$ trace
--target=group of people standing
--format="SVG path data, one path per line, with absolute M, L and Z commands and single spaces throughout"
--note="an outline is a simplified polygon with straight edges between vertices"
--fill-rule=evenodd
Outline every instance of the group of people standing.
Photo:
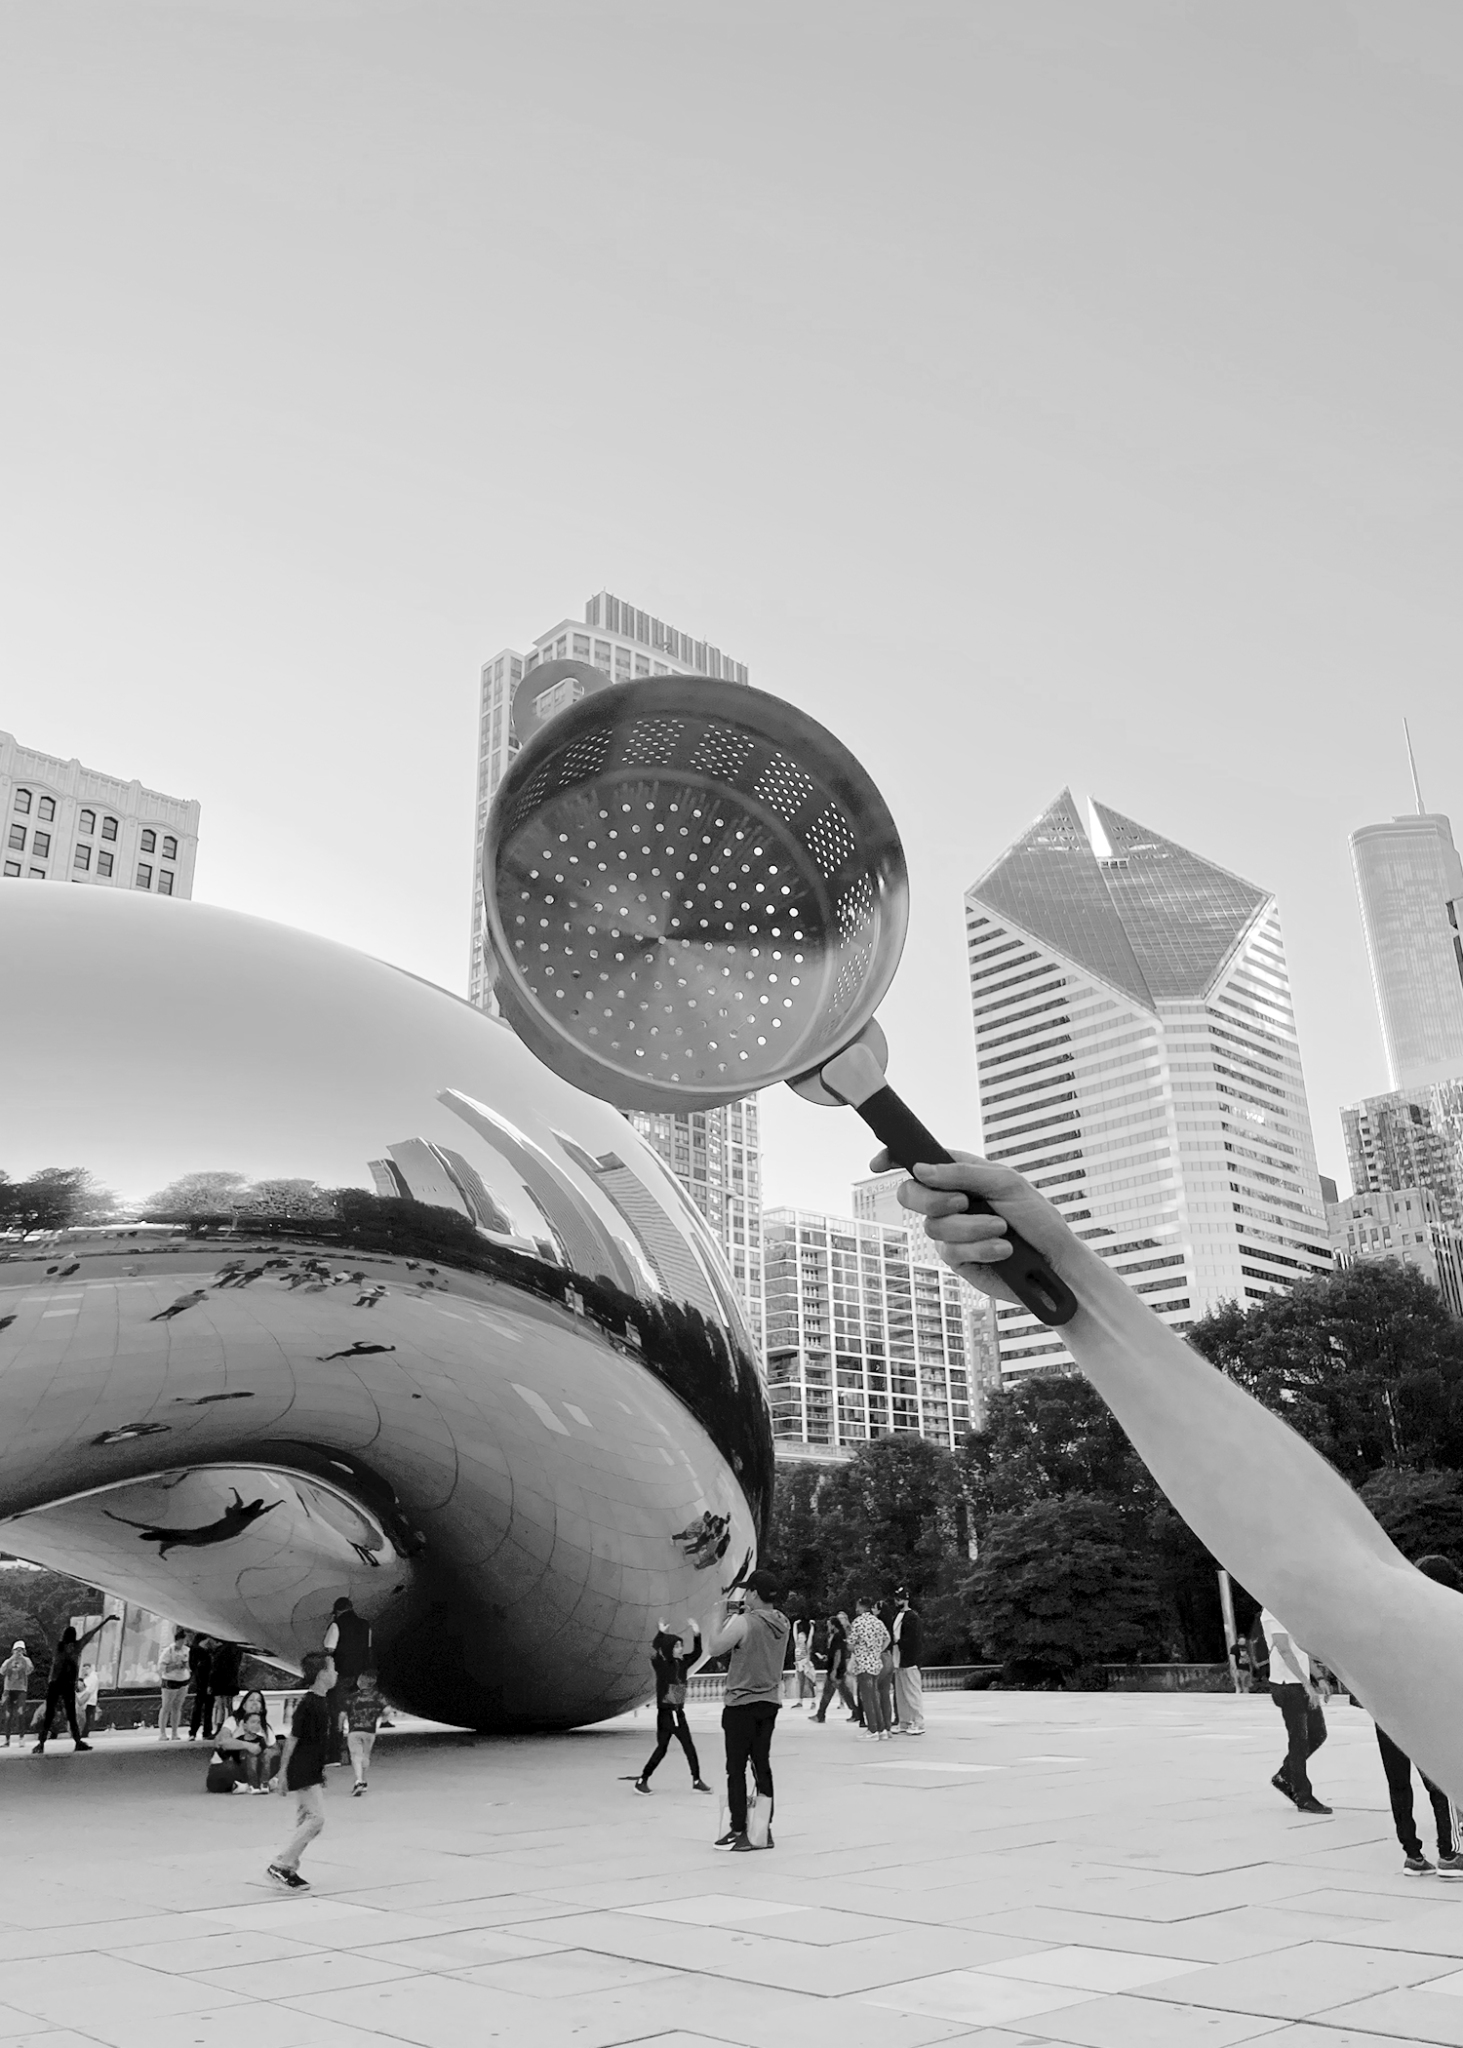
M 242 1646 L 178 1627 L 160 1660 L 161 1697 L 158 1724 L 159 1741 L 181 1740 L 182 1716 L 190 1686 L 193 1700 L 188 1740 L 212 1740 L 231 1715 L 240 1685 L 243 1653 Z
M 922 1622 L 905 1588 L 899 1588 L 888 1602 L 860 1596 L 853 1620 L 842 1608 L 821 1625 L 801 1621 L 794 1625 L 795 1658 L 798 1686 L 797 1708 L 818 1695 L 817 1678 L 824 1680 L 813 1721 L 823 1725 L 835 1694 L 842 1700 L 851 1719 L 866 1739 L 890 1739 L 894 1733 L 919 1737 L 925 1733 L 921 1665 Z

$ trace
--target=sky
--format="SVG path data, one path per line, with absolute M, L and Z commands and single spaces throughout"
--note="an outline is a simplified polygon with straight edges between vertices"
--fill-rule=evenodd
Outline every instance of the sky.
M 1350 874 L 1347 834 L 1412 806 L 1400 720 L 1410 718 L 1427 806 L 1463 817 L 1463 442 L 1462 11 L 1449 0 L 899 0 L 472 0 L 55 0 L 0 15 L 0 447 L 0 724 L 28 744 L 202 802 L 196 896 L 342 939 L 459 991 L 466 989 L 478 667 L 610 590 L 747 662 L 752 680 L 821 718 L 871 767 L 904 834 L 914 906 L 903 964 L 883 1010 L 894 1082 L 950 1146 L 970 1141 L 975 1101 L 961 894 L 1065 784 L 1279 893 L 1321 1167 L 1346 1183 L 1337 1106 L 1388 1085 Z M 871 1149 L 855 1117 L 765 1095 L 765 1199 L 843 1212 Z

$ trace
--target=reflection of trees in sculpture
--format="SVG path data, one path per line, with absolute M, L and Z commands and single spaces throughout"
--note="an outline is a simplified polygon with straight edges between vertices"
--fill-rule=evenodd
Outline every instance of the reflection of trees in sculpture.
M 140 1213 L 152 1221 L 195 1221 L 207 1218 L 232 1218 L 246 1213 L 304 1218 L 327 1217 L 336 1213 L 334 1198 L 314 1181 L 298 1178 L 267 1179 L 251 1182 L 239 1172 L 207 1171 L 185 1175 L 148 1199 Z
M 631 1349 L 701 1422 L 736 1471 L 755 1514 L 761 1518 L 771 1497 L 772 1451 L 758 1373 L 749 1351 L 732 1349 L 722 1328 L 694 1306 L 631 1294 L 606 1275 L 588 1275 L 493 1241 L 459 1212 L 408 1198 L 382 1196 L 357 1188 L 316 1190 L 317 1210 L 310 1218 L 310 1239 L 321 1248 L 335 1243 L 343 1257 L 368 1252 L 470 1271 L 585 1318 L 618 1343 Z M 286 1214 L 258 1213 L 245 1204 L 228 1217 L 234 1229 L 260 1239 L 292 1236 L 295 1222 Z
M 0 1169 L 0 1230 L 54 1230 L 109 1221 L 116 1215 L 119 1205 L 113 1193 L 98 1186 L 87 1169 L 48 1167 L 19 1182 Z

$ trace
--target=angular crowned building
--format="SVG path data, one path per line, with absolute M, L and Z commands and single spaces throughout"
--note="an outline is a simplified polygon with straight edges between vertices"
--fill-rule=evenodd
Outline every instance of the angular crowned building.
M 1026 1174 L 1172 1327 L 1182 1330 L 1222 1300 L 1261 1301 L 1332 1264 L 1277 908 L 1273 895 L 1097 802 L 1087 831 L 1068 790 L 966 893 L 967 938 L 984 1152 Z M 1072 1362 L 1060 1335 L 1019 1309 L 1002 1307 L 997 1318 L 1002 1376 Z

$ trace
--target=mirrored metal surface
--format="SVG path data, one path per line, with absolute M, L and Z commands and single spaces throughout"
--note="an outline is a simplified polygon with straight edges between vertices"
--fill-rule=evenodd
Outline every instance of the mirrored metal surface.
M 65 1568 L 180 1621 L 290 1659 L 318 1643 L 334 1597 L 346 1592 L 373 1624 L 385 1689 L 405 1708 L 483 1728 L 569 1725 L 619 1712 L 646 1694 L 647 1646 L 661 1619 L 706 1618 L 724 1586 L 750 1567 L 771 1494 L 771 1440 L 758 1370 L 719 1250 L 671 1175 L 616 1112 L 556 1080 L 499 1024 L 401 971 L 303 933 L 195 904 L 17 885 L 0 891 L 7 1000 L 0 1013 L 0 1352 L 0 1548 Z

